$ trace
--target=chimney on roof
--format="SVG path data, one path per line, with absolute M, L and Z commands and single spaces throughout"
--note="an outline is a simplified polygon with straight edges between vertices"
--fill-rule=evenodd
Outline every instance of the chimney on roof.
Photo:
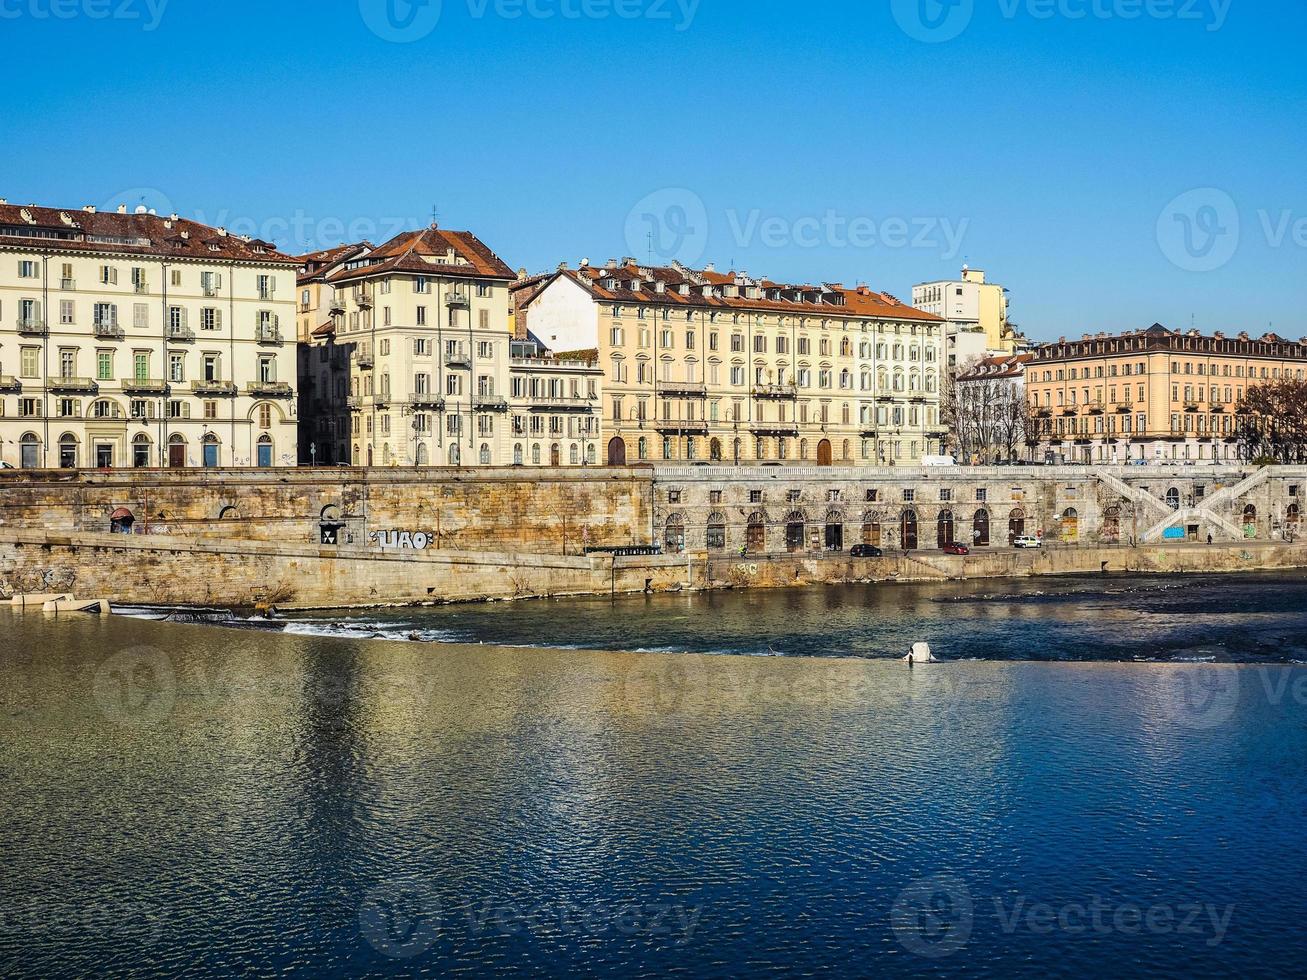
M 715 262 L 708 262 L 704 267 L 703 271 L 708 272 L 715 272 Z
M 7 205 L 8 203 L 7 198 L 0 198 L 0 205 Z
M 135 214 L 139 215 L 148 214 L 148 208 L 143 204 L 137 206 L 134 211 Z
M 635 265 L 636 261 L 634 257 L 624 256 L 622 259 L 622 266 L 628 266 Z
M 607 260 L 605 268 L 610 269 L 615 269 L 617 266 L 617 260 L 612 258 Z
M 590 264 L 590 259 L 587 257 L 583 257 L 579 263 L 579 268 L 588 268 Z
M 218 228 L 218 235 L 221 237 L 227 237 L 227 230 L 224 228 Z
M 93 214 L 97 214 L 97 208 L 94 206 L 85 206 L 82 210 L 86 213 Z
M 564 271 L 568 269 L 568 262 L 559 262 L 557 268 L 558 271 Z
M 528 273 L 526 267 L 520 267 L 517 271 L 517 279 L 520 281 L 524 280 L 528 277 Z
M 117 207 L 117 214 L 127 214 L 127 204 L 119 204 Z

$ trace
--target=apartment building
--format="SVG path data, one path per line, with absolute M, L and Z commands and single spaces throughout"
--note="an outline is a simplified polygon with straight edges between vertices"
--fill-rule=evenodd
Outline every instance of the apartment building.
M 912 304 L 915 308 L 934 314 L 946 321 L 945 361 L 950 371 L 957 371 L 988 355 L 1000 355 L 1016 353 L 1020 339 L 1008 321 L 1007 289 L 998 284 L 987 282 L 985 271 L 963 265 L 960 279 L 921 283 L 913 287 Z
M 179 217 L 119 206 L 115 212 L 12 205 L 0 200 L 0 459 L 19 467 L 294 466 L 297 454 L 294 339 L 281 333 L 293 320 L 295 260 L 265 243 Z
M 576 270 L 563 265 L 546 278 L 524 277 L 517 286 L 516 309 L 528 332 L 550 349 L 594 354 L 603 372 L 603 458 L 607 464 L 662 460 L 756 463 L 876 464 L 913 463 L 938 452 L 945 434 L 939 420 L 940 360 L 944 321 L 863 286 L 848 290 L 839 284 L 788 285 L 712 268 L 646 267 L 629 258 L 596 267 L 584 259 Z
M 1178 332 L 1156 323 L 1148 329 L 1119 335 L 1100 334 L 1038 346 L 1026 366 L 1026 387 L 1047 454 L 1079 462 L 1174 461 L 1217 462 L 1238 460 L 1236 413 L 1249 387 L 1286 378 L 1302 379 L 1307 368 L 1307 340 L 1294 342 L 1269 333 L 1254 339 L 1245 332 L 1231 338 L 1222 333 Z
M 364 242 L 302 257 L 299 281 L 304 462 L 381 466 L 583 465 L 597 461 L 599 372 L 592 357 L 551 358 L 538 344 L 514 340 L 508 290 L 517 275 L 472 233 L 432 227 L 402 234 L 376 248 Z

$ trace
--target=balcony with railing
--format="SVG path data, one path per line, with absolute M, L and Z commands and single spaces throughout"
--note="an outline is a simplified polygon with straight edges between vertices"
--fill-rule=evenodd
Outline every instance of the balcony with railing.
M 256 381 L 248 385 L 247 390 L 252 397 L 261 398 L 290 398 L 294 396 L 294 389 L 289 383 L 274 381 Z
M 20 316 L 17 321 L 17 331 L 20 335 L 29 336 L 45 336 L 48 332 L 48 327 L 46 322 L 43 318 L 28 316 Z
M 481 412 L 507 412 L 509 408 L 507 400 L 501 397 L 490 395 L 477 395 L 474 399 L 474 410 Z
M 0 393 L 19 393 L 22 389 L 22 384 L 15 376 L 0 375 Z
M 1201 405 L 1198 400 L 1188 399 L 1184 403 L 1184 411 L 1188 413 L 1199 412 Z
M 1218 400 L 1213 400 L 1209 406 L 1212 413 L 1224 413 L 1227 409 L 1227 405 L 1224 401 Z
M 753 393 L 755 398 L 762 399 L 791 399 L 797 397 L 797 386 L 793 384 L 759 384 L 754 387 Z
M 374 357 L 372 353 L 360 351 L 356 355 L 356 363 L 361 370 L 371 370 L 374 366 Z
M 447 354 L 445 360 L 446 367 L 460 369 L 470 369 L 471 364 L 470 357 L 458 351 L 457 353 Z
M 699 434 L 706 435 L 708 431 L 708 422 L 704 420 L 664 420 L 653 421 L 653 428 L 660 433 L 670 435 L 692 435 Z
M 136 294 L 147 294 L 149 290 L 148 282 L 144 280 L 141 280 L 133 282 L 133 289 Z
M 373 296 L 371 290 L 367 288 L 358 288 L 355 293 L 355 302 L 362 308 L 371 308 L 373 304 Z
M 465 308 L 469 306 L 470 300 L 468 293 L 463 290 L 453 290 L 446 295 L 445 303 L 448 307 Z
M 116 323 L 106 322 L 98 322 L 93 325 L 93 334 L 96 339 L 122 341 L 125 336 L 125 329 Z
M 1099 415 L 1104 414 L 1105 406 L 1101 400 L 1093 400 L 1085 404 L 1086 411 L 1090 414 Z
M 685 397 L 702 398 L 706 397 L 706 384 L 684 381 L 664 381 L 657 384 L 657 394 L 669 397 Z
M 918 402 L 923 402 L 927 400 L 927 393 L 924 389 L 918 388 L 913 388 L 908 390 L 908 396 L 911 401 Z
M 60 289 L 70 291 L 76 289 L 76 280 L 72 278 L 60 278 Z
M 61 393 L 84 393 L 93 394 L 98 392 L 98 384 L 94 379 L 87 377 L 76 377 L 68 376 L 48 379 L 47 388 L 50 392 Z
M 1117 403 L 1116 408 L 1116 412 L 1119 414 L 1130 414 L 1133 410 L 1133 403 L 1128 399 Z
M 283 343 L 283 338 L 278 324 L 274 323 L 261 323 L 256 326 L 256 341 L 261 344 L 274 345 L 279 345 Z
M 190 327 L 178 324 L 169 324 L 167 331 L 167 337 L 169 340 L 182 342 L 193 342 L 195 339 L 195 333 Z
M 435 394 L 419 394 L 411 397 L 409 404 L 414 410 L 425 411 L 444 412 L 446 404 L 445 400 L 442 396 Z
M 591 412 L 598 408 L 598 399 L 580 395 L 574 396 L 569 395 L 555 396 L 540 394 L 533 394 L 525 397 L 531 411 Z
M 760 422 L 750 425 L 750 431 L 756 436 L 765 436 L 786 437 L 797 436 L 799 432 L 798 425 L 794 423 L 777 422 L 771 423 Z
M 207 396 L 220 396 L 231 397 L 236 395 L 238 391 L 237 385 L 232 381 L 209 380 L 197 380 L 192 382 L 192 389 L 195 394 Z
M 335 290 L 329 305 L 329 309 L 330 313 L 334 314 L 338 313 L 342 314 L 346 312 L 346 302 L 345 300 L 346 294 L 344 290 Z
M 132 378 L 120 380 L 120 384 L 124 393 L 147 395 L 166 395 L 169 391 L 169 383 L 163 379 Z

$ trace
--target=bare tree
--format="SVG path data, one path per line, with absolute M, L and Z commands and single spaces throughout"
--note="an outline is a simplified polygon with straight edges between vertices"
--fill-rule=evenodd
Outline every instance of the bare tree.
M 1307 462 L 1307 381 L 1288 378 L 1250 387 L 1239 407 L 1236 431 L 1241 457 L 1248 461 L 1293 464 Z

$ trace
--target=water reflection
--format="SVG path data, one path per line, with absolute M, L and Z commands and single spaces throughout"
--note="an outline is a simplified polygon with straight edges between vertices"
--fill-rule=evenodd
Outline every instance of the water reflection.
M 12 899 L 0 927 L 0 976 L 110 973 L 353 976 L 542 973 L 727 976 L 791 973 L 1077 975 L 1127 961 L 1140 976 L 1292 970 L 1292 936 L 1307 907 L 1302 891 L 1306 672 L 1297 668 L 975 662 L 914 668 L 878 660 L 647 654 L 350 640 L 110 619 L 48 618 L 0 611 L 0 766 L 7 806 L 0 827 L 0 893 Z M 998 914 L 1015 903 L 1084 904 L 1097 898 L 1111 906 L 1204 903 L 1235 908 L 1222 937 L 1142 931 L 1040 932 Z M 661 607 L 671 623 L 787 622 L 792 638 L 814 615 L 842 630 L 867 608 L 832 593 L 713 599 Z M 952 929 L 926 937 L 923 920 L 965 912 Z M 954 605 L 924 597 L 908 606 L 945 617 Z M 660 606 L 631 603 L 644 619 L 632 628 L 651 629 Z

